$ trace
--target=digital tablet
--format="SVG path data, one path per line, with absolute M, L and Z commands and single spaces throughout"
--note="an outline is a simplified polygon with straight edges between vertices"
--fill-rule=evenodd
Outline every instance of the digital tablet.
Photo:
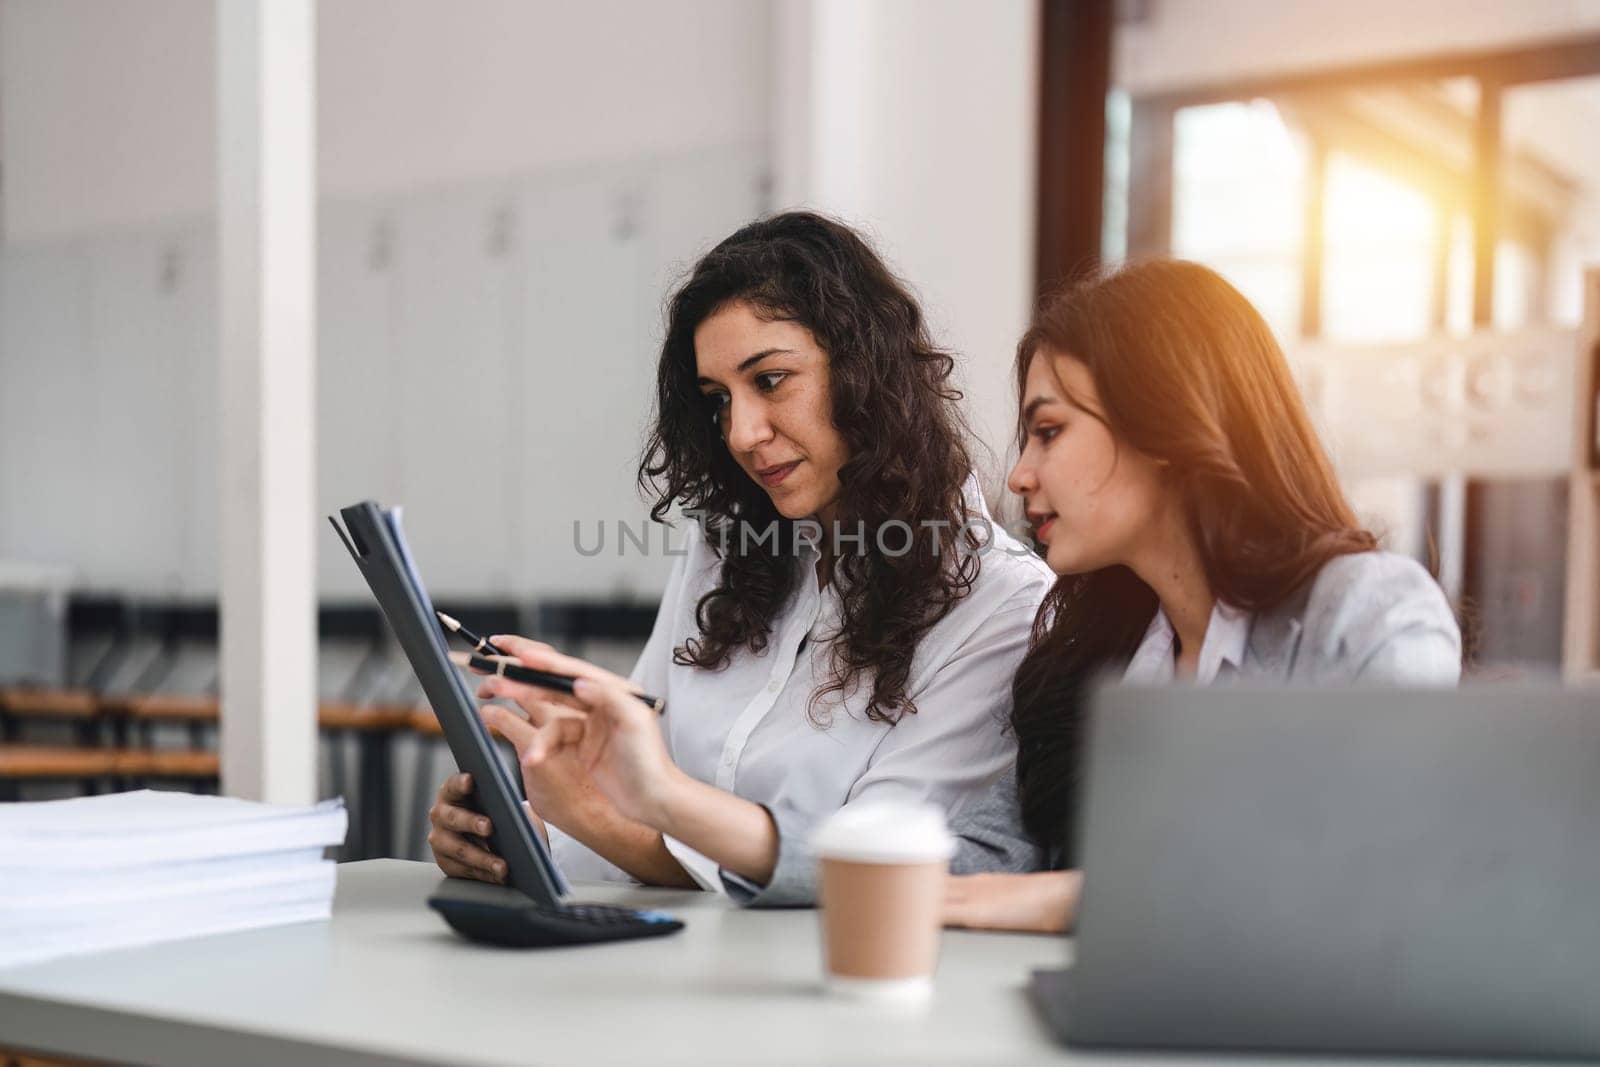
M 487 843 L 507 864 L 508 882 L 537 905 L 530 914 L 548 913 L 552 945 L 577 940 L 612 940 L 628 936 L 653 936 L 681 928 L 681 923 L 658 912 L 565 903 L 568 886 L 521 805 L 516 785 L 501 759 L 464 678 L 448 660 L 445 637 L 401 531 L 398 509 L 386 510 L 370 500 L 340 510 L 344 525 L 328 517 L 357 565 L 394 632 L 425 693 L 459 768 L 472 776 L 477 809 L 489 817 L 494 828 Z M 494 940 L 475 914 L 446 894 L 431 902 L 462 933 L 480 940 Z M 524 924 L 516 944 L 532 944 Z M 581 937 L 583 925 L 593 926 L 592 937 Z

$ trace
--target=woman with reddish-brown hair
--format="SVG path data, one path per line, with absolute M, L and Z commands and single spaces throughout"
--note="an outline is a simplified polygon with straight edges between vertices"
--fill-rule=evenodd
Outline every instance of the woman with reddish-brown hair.
M 1083 698 L 1087 685 L 1109 672 L 1143 683 L 1248 676 L 1297 683 L 1379 682 L 1451 685 L 1460 677 L 1460 635 L 1443 592 L 1416 561 L 1377 550 L 1376 538 L 1358 524 L 1311 425 L 1281 350 L 1257 310 L 1219 275 L 1195 263 L 1157 260 L 1075 285 L 1049 301 L 1019 345 L 1016 367 L 1021 455 L 1010 475 L 1057 580 L 1037 617 L 1030 649 L 1015 676 L 1011 722 L 1019 746 L 1016 768 L 958 817 L 959 850 L 946 896 L 949 925 L 1055 931 L 1072 926 L 1081 880 L 1068 838 L 1083 738 Z

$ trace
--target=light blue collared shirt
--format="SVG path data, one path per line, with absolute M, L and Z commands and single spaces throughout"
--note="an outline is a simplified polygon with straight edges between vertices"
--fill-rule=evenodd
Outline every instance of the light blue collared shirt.
M 1244 665 L 1253 618 L 1252 614 L 1227 604 L 1219 599 L 1215 601 L 1201 648 L 1194 681 L 1198 684 L 1211 684 L 1227 668 L 1229 672 L 1236 672 Z M 1144 637 L 1131 659 L 1123 677 L 1123 681 L 1151 684 L 1165 684 L 1175 680 L 1177 640 L 1175 631 L 1164 611 L 1158 607 Z
M 1324 565 L 1311 583 L 1277 607 L 1253 615 L 1219 603 L 1214 608 L 1203 643 L 1195 683 L 1210 684 L 1228 674 L 1292 684 L 1333 685 L 1357 683 L 1398 685 L 1453 686 L 1458 682 L 1461 662 L 1460 632 L 1448 602 L 1434 579 L 1416 561 L 1382 551 L 1338 556 Z M 951 867 L 958 875 L 990 871 L 1026 872 L 1054 868 L 1070 858 L 1033 840 L 1023 827 L 1015 768 L 999 778 L 981 801 L 962 810 L 952 827 L 961 844 Z M 1123 675 L 1127 681 L 1162 685 L 1175 680 L 1174 637 L 1170 622 L 1158 611 Z

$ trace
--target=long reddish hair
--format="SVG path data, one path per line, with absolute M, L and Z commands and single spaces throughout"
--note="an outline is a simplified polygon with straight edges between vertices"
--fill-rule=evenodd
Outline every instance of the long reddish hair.
M 1015 368 L 1020 412 L 1028 373 L 1034 359 L 1072 357 L 1088 366 L 1108 428 L 1117 442 L 1168 464 L 1211 588 L 1218 599 L 1248 611 L 1269 611 L 1305 587 L 1330 558 L 1375 549 L 1376 538 L 1358 524 L 1308 417 L 1285 357 L 1259 312 L 1214 271 L 1189 261 L 1150 261 L 1071 286 L 1048 300 L 1019 344 Z M 1031 646 L 1015 678 L 1012 720 L 1019 744 L 1018 785 L 1025 827 L 1042 844 L 1069 846 L 1067 825 L 1075 790 L 1083 730 L 1081 701 L 1085 685 L 1105 671 L 1125 668 L 1158 607 L 1154 592 L 1129 570 L 1120 566 L 1059 578 L 1037 616 Z

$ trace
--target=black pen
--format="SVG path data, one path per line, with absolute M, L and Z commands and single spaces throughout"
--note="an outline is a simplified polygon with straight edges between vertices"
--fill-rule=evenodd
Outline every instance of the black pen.
M 448 656 L 451 662 L 481 674 L 501 676 L 513 681 L 573 695 L 575 678 L 527 667 L 506 656 L 485 656 L 474 653 L 452 652 Z M 664 713 L 664 700 L 644 693 L 633 693 L 637 698 L 658 713 Z
M 453 617 L 435 608 L 435 613 L 446 630 L 459 636 L 473 646 L 473 651 L 482 655 L 497 656 L 505 656 L 504 652 L 487 639 L 474 633 Z

